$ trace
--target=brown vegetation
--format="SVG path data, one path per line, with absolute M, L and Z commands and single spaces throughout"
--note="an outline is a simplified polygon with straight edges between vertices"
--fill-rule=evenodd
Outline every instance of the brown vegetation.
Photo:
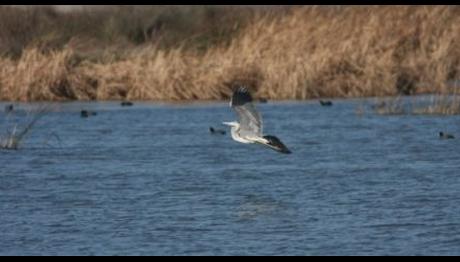
M 346 97 L 391 96 L 429 93 L 447 95 L 457 91 L 445 84 L 450 80 L 460 78 L 460 8 L 451 6 L 368 6 L 364 7 L 299 7 L 279 10 L 259 11 L 247 11 L 209 8 L 205 11 L 188 7 L 188 14 L 171 7 L 153 8 L 149 11 L 133 8 L 62 14 L 40 8 L 21 18 L 3 16 L 5 9 L 1 9 L 0 47 L 4 52 L 0 59 L 0 100 L 109 100 L 118 99 L 141 100 L 213 100 L 227 99 L 233 84 L 242 83 L 253 88 L 257 97 L 272 99 L 306 99 L 324 97 Z M 172 19 L 168 12 L 173 12 L 179 20 Z M 48 17 L 49 24 L 44 23 L 42 16 Z M 64 21 L 56 26 L 55 20 Z M 158 16 L 148 16 L 155 11 Z M 94 15 L 100 11 L 105 15 Z

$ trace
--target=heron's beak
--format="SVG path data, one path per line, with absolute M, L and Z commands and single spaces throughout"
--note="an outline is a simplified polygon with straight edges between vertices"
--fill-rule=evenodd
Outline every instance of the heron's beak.
M 223 125 L 232 126 L 234 126 L 234 123 L 230 122 L 222 122 Z

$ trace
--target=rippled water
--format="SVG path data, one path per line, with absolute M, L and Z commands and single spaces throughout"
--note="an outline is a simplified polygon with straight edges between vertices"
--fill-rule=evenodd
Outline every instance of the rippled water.
M 324 255 L 460 255 L 460 140 L 439 140 L 438 131 L 450 132 L 460 137 L 460 117 L 356 115 L 355 110 L 362 100 L 336 101 L 332 107 L 322 107 L 316 102 L 287 102 L 262 104 L 258 106 L 265 120 L 265 133 L 279 136 L 294 153 L 290 155 L 284 155 L 257 145 L 246 145 L 233 142 L 229 136 L 214 136 L 208 133 L 209 126 L 221 127 L 219 122 L 235 120 L 235 116 L 225 103 L 174 105 L 137 102 L 134 107 L 123 108 L 117 103 L 75 103 L 59 104 L 59 111 L 47 114 L 35 128 L 20 151 L 0 151 L 0 255 Z M 81 109 L 95 110 L 99 115 L 85 119 L 78 114 Z M 6 125 L 3 111 L 0 115 L 0 125 Z

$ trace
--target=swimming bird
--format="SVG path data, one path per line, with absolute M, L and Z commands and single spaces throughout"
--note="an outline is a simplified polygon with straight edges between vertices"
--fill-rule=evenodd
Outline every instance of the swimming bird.
M 256 109 L 251 95 L 247 87 L 239 86 L 233 93 L 230 103 L 230 107 L 234 109 L 239 119 L 239 122 L 223 122 L 223 124 L 231 127 L 231 133 L 232 139 L 240 143 L 251 144 L 255 143 L 264 145 L 281 153 L 290 154 L 291 152 L 281 141 L 280 139 L 275 136 L 267 135 L 263 135 L 263 129 L 262 118 Z
M 440 132 L 439 135 L 441 139 L 455 139 L 455 137 L 453 135 L 444 133 L 445 132 Z
M 259 98 L 259 103 L 268 103 L 268 99 L 264 98 Z
M 90 116 L 94 116 L 98 114 L 95 112 L 91 112 L 86 110 L 82 110 L 80 115 L 81 115 L 82 118 L 88 118 Z
M 214 127 L 209 127 L 209 130 L 211 134 L 216 134 L 225 135 L 226 133 L 226 131 L 218 129 L 212 128 Z
M 5 106 L 5 112 L 8 113 L 12 112 L 14 109 L 14 108 L 13 104 L 12 104 Z
M 333 105 L 332 101 L 327 101 L 321 100 L 319 101 L 322 106 L 332 106 Z
M 124 106 L 122 107 L 127 106 L 133 106 L 133 103 L 128 101 L 123 101 L 122 103 L 121 101 L 121 106 Z

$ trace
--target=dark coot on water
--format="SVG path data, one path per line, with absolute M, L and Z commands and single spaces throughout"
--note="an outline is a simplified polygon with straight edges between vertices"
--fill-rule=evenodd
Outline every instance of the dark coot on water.
M 122 103 L 121 101 L 121 106 L 125 107 L 128 106 L 133 106 L 133 103 L 129 101 L 123 101 Z
M 322 106 L 332 106 L 333 105 L 332 101 L 327 101 L 321 100 L 319 101 Z
M 11 104 L 6 106 L 5 107 L 5 112 L 8 113 L 12 112 L 14 110 L 14 106 Z
M 268 99 L 264 98 L 259 98 L 259 103 L 267 103 L 268 101 Z
M 92 112 L 87 110 L 82 110 L 80 115 L 81 115 L 82 118 L 88 118 L 90 116 L 96 116 L 97 114 L 96 112 Z
M 444 133 L 445 132 L 440 132 L 439 135 L 441 139 L 455 139 L 455 137 L 453 135 Z
M 216 134 L 225 135 L 226 133 L 226 131 L 213 128 L 214 127 L 210 127 L 209 130 L 211 134 Z

